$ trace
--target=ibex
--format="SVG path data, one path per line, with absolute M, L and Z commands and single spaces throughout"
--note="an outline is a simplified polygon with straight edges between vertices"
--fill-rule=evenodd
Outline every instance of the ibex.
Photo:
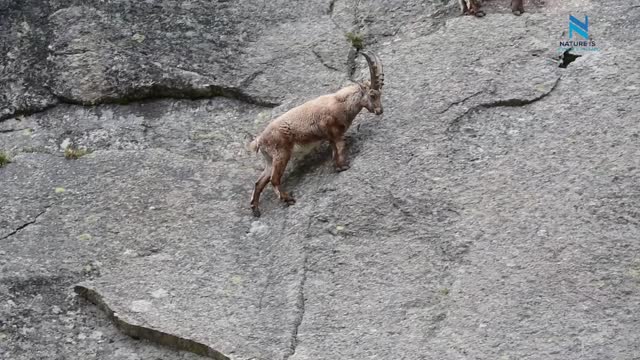
M 486 15 L 480 8 L 480 0 L 459 0 L 459 2 L 463 15 L 473 15 L 479 17 Z M 511 6 L 513 14 L 517 15 L 521 15 L 524 11 L 523 0 L 511 0 Z
M 338 172 L 349 169 L 346 157 L 344 135 L 358 113 L 365 107 L 369 112 L 379 115 L 383 113 L 381 98 L 384 79 L 382 64 L 380 60 L 375 54 L 362 52 L 370 69 L 370 81 L 355 84 L 345 87 L 334 93 L 318 97 L 290 110 L 273 120 L 249 145 L 251 151 L 261 153 L 265 161 L 265 167 L 262 173 L 255 183 L 251 200 L 251 207 L 254 216 L 260 217 L 259 202 L 260 194 L 270 181 L 273 186 L 274 190 L 279 199 L 289 205 L 295 204 L 295 200 L 291 195 L 283 191 L 280 186 L 282 177 L 295 145 L 306 145 L 325 140 L 330 142 L 333 152 L 333 156 Z

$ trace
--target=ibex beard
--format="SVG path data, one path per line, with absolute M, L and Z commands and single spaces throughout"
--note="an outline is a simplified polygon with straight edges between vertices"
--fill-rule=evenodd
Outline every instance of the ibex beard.
M 377 55 L 370 53 L 361 53 L 367 61 L 372 80 L 348 86 L 334 93 L 318 97 L 292 109 L 275 119 L 250 144 L 251 151 L 261 153 L 265 162 L 265 167 L 262 173 L 255 183 L 251 199 L 251 207 L 254 216 L 260 217 L 259 199 L 262 192 L 270 181 L 278 198 L 286 204 L 291 205 L 295 203 L 295 199 L 289 194 L 281 189 L 281 181 L 286 167 L 292 155 L 295 145 L 302 146 L 326 140 L 330 143 L 333 151 L 333 156 L 338 171 L 343 171 L 349 168 L 346 156 L 346 147 L 344 135 L 359 112 L 364 108 L 377 115 L 381 115 L 383 111 L 381 99 L 384 80 L 382 64 Z

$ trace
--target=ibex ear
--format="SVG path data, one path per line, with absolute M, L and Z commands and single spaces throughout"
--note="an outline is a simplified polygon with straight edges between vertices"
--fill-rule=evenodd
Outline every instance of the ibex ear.
M 368 81 L 364 81 L 366 82 L 358 83 L 359 85 L 361 94 L 367 94 L 370 88 L 370 82 Z

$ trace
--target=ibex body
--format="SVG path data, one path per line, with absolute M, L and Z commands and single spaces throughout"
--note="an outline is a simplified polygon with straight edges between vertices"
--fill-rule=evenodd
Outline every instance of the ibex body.
M 459 0 L 461 10 L 464 15 L 468 14 L 480 17 L 484 16 L 485 14 L 480 8 L 480 4 L 481 0 Z M 521 15 L 524 11 L 523 0 L 511 0 L 511 6 L 513 14 L 517 15 Z
M 250 147 L 252 151 L 259 152 L 263 155 L 265 162 L 265 168 L 255 184 L 251 200 L 251 206 L 254 216 L 261 216 L 258 206 L 261 193 L 270 181 L 273 186 L 276 194 L 280 200 L 290 205 L 296 202 L 292 196 L 281 189 L 281 182 L 284 171 L 296 145 L 305 145 L 325 140 L 329 141 L 333 150 L 333 155 L 338 171 L 342 171 L 349 168 L 346 157 L 344 135 L 359 112 L 364 108 L 377 115 L 382 114 L 381 91 L 384 76 L 381 62 L 375 54 L 363 53 L 368 62 L 372 81 L 348 86 L 334 93 L 318 97 L 292 109 L 272 121 L 256 139 L 251 142 Z

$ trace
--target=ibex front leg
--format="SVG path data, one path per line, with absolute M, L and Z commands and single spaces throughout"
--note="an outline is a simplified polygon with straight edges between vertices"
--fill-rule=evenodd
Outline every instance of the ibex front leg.
M 343 137 L 340 137 L 332 142 L 333 151 L 336 167 L 339 172 L 344 171 L 350 168 L 346 158 L 346 145 L 345 141 Z

